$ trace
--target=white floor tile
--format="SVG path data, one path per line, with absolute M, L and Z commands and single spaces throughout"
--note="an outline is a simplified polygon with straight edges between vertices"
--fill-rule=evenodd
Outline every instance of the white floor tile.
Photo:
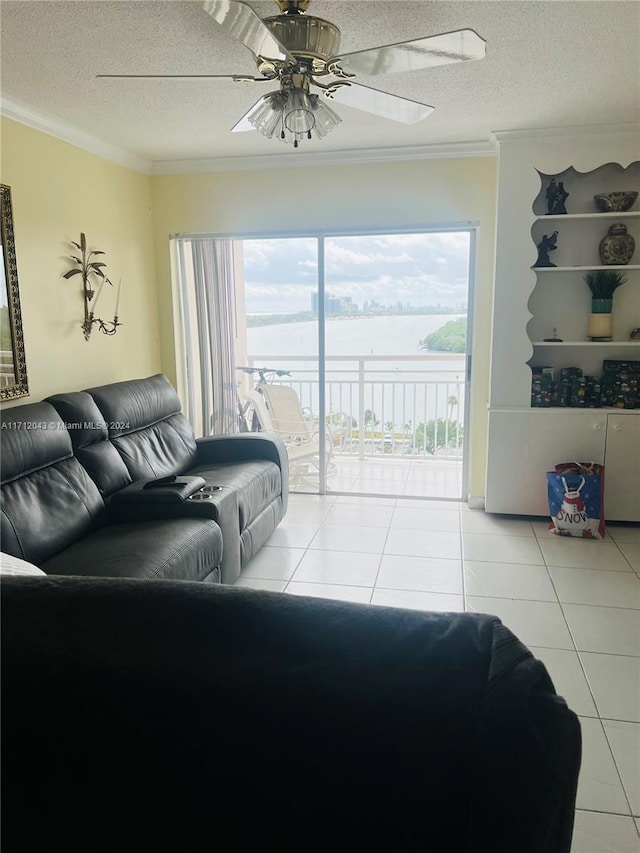
M 265 546 L 258 552 L 242 570 L 241 577 L 246 578 L 262 578 L 276 580 L 289 580 L 304 554 L 304 549 Z
M 635 723 L 603 720 L 605 732 L 622 780 L 623 786 L 629 800 L 633 814 L 640 816 L 640 723 Z
M 437 557 L 448 559 L 461 559 L 460 535 L 456 532 L 436 531 L 404 530 L 390 529 L 384 551 L 388 554 L 408 556 Z
M 336 495 L 334 503 L 337 504 L 344 504 L 354 506 L 383 507 L 394 507 L 396 503 L 395 499 L 382 497 L 378 498 L 354 495 Z
M 464 561 L 465 591 L 467 595 L 513 598 L 557 602 L 557 597 L 545 566 L 520 564 L 473 561 Z
M 318 529 L 318 525 L 286 525 L 282 524 L 276 528 L 267 541 L 267 545 L 271 546 L 287 548 L 307 548 Z
M 610 607 L 640 608 L 640 579 L 633 572 L 614 572 L 591 569 L 564 568 L 551 566 L 549 570 L 555 586 L 560 602 L 599 605 Z
M 595 700 L 600 716 L 611 719 L 636 722 L 640 722 L 640 658 L 616 655 L 580 652 L 579 655 Z
M 611 538 L 617 543 L 631 543 L 640 544 L 640 524 L 627 524 L 623 525 L 609 524 L 607 527 L 607 531 Z
M 529 647 L 534 656 L 543 662 L 552 680 L 557 693 L 564 698 L 570 709 L 580 716 L 597 717 L 598 713 L 595 705 L 577 653 L 569 650 L 545 648 L 533 646 Z
M 310 525 L 315 524 L 319 525 L 330 511 L 333 505 L 326 503 L 313 503 L 309 501 L 291 501 L 288 506 L 285 517 L 281 523 L 286 526 L 293 525 Z
M 489 513 L 481 510 L 476 510 L 464 514 L 461 518 L 462 530 L 467 533 L 479 533 L 516 536 L 534 536 L 531 522 Z
M 332 525 L 369 526 L 389 527 L 394 511 L 393 506 L 388 506 L 352 505 L 336 503 L 331 508 L 325 519 L 326 523 Z
M 576 814 L 571 853 L 640 853 L 640 838 L 634 828 L 633 819 L 629 817 L 578 810 Z
M 425 591 L 463 595 L 462 571 L 461 562 L 457 560 L 391 555 L 383 555 L 376 585 L 386 589 Z
M 276 592 L 283 592 L 287 582 L 261 578 L 245 578 L 241 577 L 237 579 L 234 585 L 236 587 L 241 587 L 259 590 L 264 590 Z
M 428 511 L 434 510 L 459 511 L 462 507 L 466 508 L 467 504 L 463 504 L 458 500 L 419 499 L 398 498 L 396 504 L 397 508 L 412 508 L 423 507 Z
M 300 493 L 290 493 L 289 498 L 290 504 L 299 503 L 306 503 L 317 504 L 321 503 L 332 504 L 334 500 L 333 496 L 327 495 L 308 494 Z
M 630 810 L 615 763 L 601 724 L 600 720 L 585 717 L 580 719 L 582 734 L 582 763 L 579 777 L 576 808 L 621 814 L 630 814 Z
M 325 522 L 320 527 L 309 546 L 314 549 L 368 553 L 382 553 L 387 533 L 387 528 L 351 525 L 336 525 Z
M 633 570 L 640 573 L 640 544 L 636 543 L 627 543 L 623 542 L 617 544 L 624 557 L 630 565 Z
M 538 538 L 546 564 L 550 566 L 588 568 L 612 571 L 631 571 L 630 567 L 614 542 L 603 540 L 583 540 L 578 538 L 554 536 L 550 534 L 548 539 Z
M 447 612 L 464 612 L 464 600 L 462 595 L 458 595 L 404 590 L 385 589 L 376 587 L 371 602 L 373 604 L 417 610 Z
M 379 554 L 338 551 L 308 550 L 305 554 L 293 576 L 292 580 L 296 582 L 307 582 L 356 586 L 363 586 L 372 588 L 375 582 L 380 562 Z
M 611 654 L 640 656 L 640 616 L 637 610 L 573 604 L 563 604 L 562 607 L 576 644 L 578 651 L 598 652 Z
M 514 536 L 497 536 L 492 534 L 476 533 L 462 533 L 464 559 L 487 562 L 518 563 L 534 565 L 543 565 L 544 563 L 538 544 L 538 540 L 534 537 Z
M 467 610 L 496 615 L 525 645 L 574 650 L 574 646 L 567 628 L 559 605 L 548 602 L 513 600 L 505 598 L 495 598 L 471 596 L 466 595 Z
M 287 585 L 286 592 L 290 594 L 363 603 L 368 603 L 372 592 L 371 588 L 317 583 L 298 582 L 292 581 Z
M 432 509 L 425 507 L 414 508 L 402 507 L 396 507 L 391 524 L 391 529 L 398 530 L 419 530 L 460 532 L 460 514 L 445 510 Z

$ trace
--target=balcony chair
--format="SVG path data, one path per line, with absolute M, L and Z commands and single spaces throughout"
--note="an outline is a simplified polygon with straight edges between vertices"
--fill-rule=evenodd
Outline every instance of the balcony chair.
M 264 383 L 259 390 L 249 391 L 246 397 L 257 416 L 261 430 L 274 432 L 281 437 L 286 446 L 289 460 L 290 486 L 316 486 L 319 469 L 319 445 L 320 427 L 318 419 L 308 408 L 303 408 L 297 393 L 291 386 Z M 325 443 L 328 474 L 335 470 L 335 464 L 332 460 L 333 450 L 333 437 L 331 427 L 325 424 Z

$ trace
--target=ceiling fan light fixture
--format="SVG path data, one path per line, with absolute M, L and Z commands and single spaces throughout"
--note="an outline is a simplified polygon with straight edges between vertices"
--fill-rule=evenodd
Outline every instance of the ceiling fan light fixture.
M 267 94 L 255 104 L 246 116 L 247 121 L 257 130 L 267 138 L 273 138 L 274 136 L 279 136 L 282 125 L 284 107 L 287 99 L 285 94 L 280 91 L 276 91 Z
M 317 138 L 322 139 L 342 121 L 341 117 L 333 110 L 317 95 L 312 95 L 312 107 L 315 118 L 314 133 Z
M 316 121 L 315 114 L 312 107 L 311 97 L 304 89 L 296 89 L 289 91 L 284 109 L 284 128 L 295 135 L 306 135 L 314 128 Z

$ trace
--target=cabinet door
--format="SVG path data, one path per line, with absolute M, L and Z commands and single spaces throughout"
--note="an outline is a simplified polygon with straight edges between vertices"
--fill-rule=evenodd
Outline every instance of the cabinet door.
M 631 413 L 609 414 L 607 418 L 607 434 L 605 464 L 605 494 L 604 504 L 606 520 L 619 521 L 640 521 L 640 414 Z
M 569 461 L 604 463 L 607 416 L 600 410 L 555 410 L 546 409 L 534 411 L 489 411 L 489 442 L 485 507 L 488 512 L 548 516 L 546 473 L 557 464 Z

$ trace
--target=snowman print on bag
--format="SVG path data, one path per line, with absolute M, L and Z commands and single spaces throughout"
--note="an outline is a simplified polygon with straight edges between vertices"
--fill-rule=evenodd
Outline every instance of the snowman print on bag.
M 556 516 L 556 526 L 559 531 L 566 531 L 566 535 L 575 535 L 581 530 L 585 536 L 584 532 L 590 529 L 590 523 L 585 510 L 585 505 L 580 493 L 585 483 L 585 478 L 581 476 L 579 485 L 568 485 L 565 478 L 563 476 L 561 479 L 563 485 L 564 495 L 562 504 Z

